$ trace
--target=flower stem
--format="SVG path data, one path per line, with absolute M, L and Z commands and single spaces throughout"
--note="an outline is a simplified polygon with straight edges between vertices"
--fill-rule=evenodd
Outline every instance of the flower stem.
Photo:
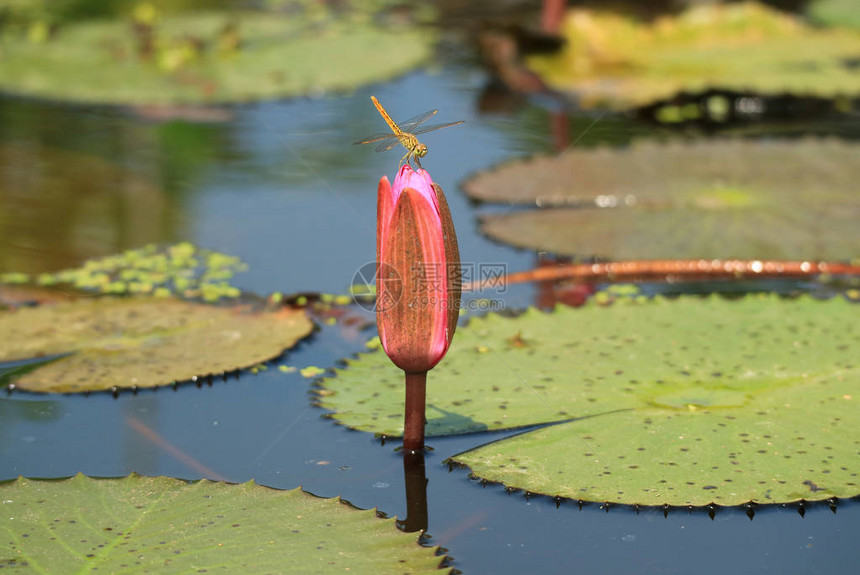
M 427 371 L 421 372 L 405 373 L 406 394 L 405 401 L 405 413 L 403 445 L 404 452 L 423 452 L 424 446 L 425 422 L 426 387 Z

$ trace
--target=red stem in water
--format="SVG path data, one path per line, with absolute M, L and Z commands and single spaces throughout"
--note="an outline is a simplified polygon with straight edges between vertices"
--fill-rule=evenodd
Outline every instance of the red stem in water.
M 860 266 L 835 262 L 760 260 L 714 260 L 660 260 L 624 261 L 605 263 L 552 265 L 526 271 L 508 274 L 501 280 L 507 285 L 536 281 L 556 281 L 566 279 L 588 282 L 607 281 L 620 282 L 643 281 L 665 281 L 669 278 L 678 281 L 729 279 L 782 278 L 805 278 L 823 274 L 838 275 L 860 275 Z M 477 281 L 462 285 L 463 291 L 476 291 L 491 285 L 498 285 L 499 279 L 495 278 L 491 281 Z
M 426 387 L 427 371 L 422 372 L 405 373 L 406 394 L 405 401 L 405 414 L 403 444 L 404 452 L 424 452 Z

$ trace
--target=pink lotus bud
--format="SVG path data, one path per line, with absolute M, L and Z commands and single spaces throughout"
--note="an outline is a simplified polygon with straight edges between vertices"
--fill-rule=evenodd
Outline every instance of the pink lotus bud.
M 428 172 L 421 169 L 416 171 L 404 164 L 391 186 L 386 176 L 381 179 L 378 189 L 377 238 L 377 323 L 382 346 L 393 362 L 407 373 L 426 372 L 440 361 L 449 348 L 457 323 L 461 291 L 461 280 L 459 250 L 449 208 L 442 189 L 433 182 Z

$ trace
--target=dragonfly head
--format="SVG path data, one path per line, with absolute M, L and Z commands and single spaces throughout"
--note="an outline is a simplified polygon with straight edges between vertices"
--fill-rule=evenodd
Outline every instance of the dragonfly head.
M 422 143 L 419 143 L 415 148 L 413 152 L 414 155 L 418 157 L 423 157 L 427 154 L 428 150 L 426 146 Z

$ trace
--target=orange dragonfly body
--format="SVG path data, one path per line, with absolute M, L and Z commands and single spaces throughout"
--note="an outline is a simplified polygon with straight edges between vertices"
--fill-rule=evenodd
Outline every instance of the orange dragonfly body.
M 401 164 L 413 160 L 419 169 L 421 167 L 420 158 L 425 156 L 428 151 L 427 147 L 417 139 L 417 135 L 463 123 L 463 121 L 452 122 L 427 126 L 416 129 L 421 124 L 437 113 L 435 109 L 424 113 L 398 124 L 394 121 L 375 97 L 371 95 L 371 100 L 390 128 L 392 133 L 387 132 L 374 134 L 355 143 L 355 145 L 380 142 L 375 151 L 381 152 L 389 150 L 400 144 L 408 151 L 401 160 Z

